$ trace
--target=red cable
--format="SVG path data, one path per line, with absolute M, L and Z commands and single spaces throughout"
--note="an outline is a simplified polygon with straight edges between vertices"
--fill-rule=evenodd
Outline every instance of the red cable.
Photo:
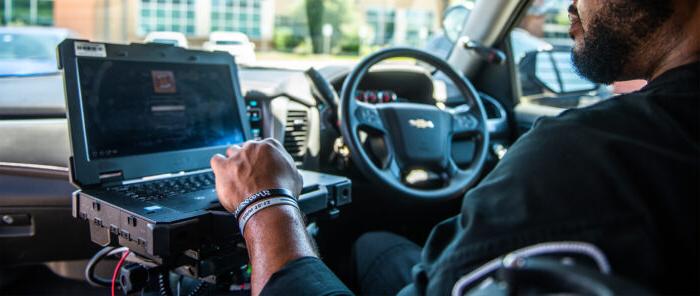
M 115 268 L 112 279 L 111 291 L 111 295 L 114 296 L 115 296 L 115 289 L 116 279 L 120 269 L 124 262 L 126 258 L 129 254 L 130 253 L 128 250 L 124 252 L 121 258 L 118 262 Z

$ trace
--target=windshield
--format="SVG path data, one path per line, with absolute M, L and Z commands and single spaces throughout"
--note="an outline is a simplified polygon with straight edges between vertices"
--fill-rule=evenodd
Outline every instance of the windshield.
M 239 51 L 252 51 L 244 46 L 228 51 L 244 66 L 295 68 L 354 62 L 366 54 L 388 46 L 409 46 L 423 48 L 436 36 L 441 36 L 441 17 L 450 5 L 474 2 L 450 0 L 410 0 L 396 1 L 374 0 L 136 0 L 122 1 L 94 0 L 85 5 L 80 1 L 32 0 L 3 0 L 0 10 L 0 20 L 4 30 L 0 53 L 3 64 L 2 70 L 5 75 L 23 75 L 55 72 L 55 46 L 61 41 L 48 31 L 58 28 L 73 32 L 78 38 L 101 42 L 128 43 L 149 41 L 205 50 L 222 50 L 214 46 L 248 45 L 244 38 L 250 40 L 253 54 L 247 53 L 243 59 Z M 233 38 L 222 38 L 216 34 L 243 34 L 244 36 Z M 36 27 L 39 34 L 20 31 L 24 27 Z M 180 33 L 183 39 L 170 37 Z
M 64 34 L 39 31 L 0 30 L 0 76 L 22 76 L 43 75 L 57 72 L 56 62 L 55 47 L 65 36 Z

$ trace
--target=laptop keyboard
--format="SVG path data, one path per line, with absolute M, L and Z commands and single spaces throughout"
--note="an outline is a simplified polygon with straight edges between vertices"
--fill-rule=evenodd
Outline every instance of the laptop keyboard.
M 120 192 L 129 197 L 142 201 L 157 201 L 164 200 L 207 189 L 214 187 L 214 174 L 210 172 L 205 173 L 180 177 L 159 180 L 141 183 L 117 186 L 107 188 L 108 191 Z

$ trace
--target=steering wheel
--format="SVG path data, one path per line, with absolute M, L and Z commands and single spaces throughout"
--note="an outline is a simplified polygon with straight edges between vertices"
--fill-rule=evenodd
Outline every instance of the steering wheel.
M 484 109 L 478 93 L 470 82 L 461 75 L 444 60 L 424 51 L 410 48 L 388 48 L 371 54 L 359 63 L 348 76 L 341 91 L 340 108 L 341 131 L 344 141 L 349 148 L 353 163 L 369 178 L 409 198 L 420 200 L 437 201 L 451 199 L 461 195 L 476 181 L 483 168 L 487 152 L 489 137 Z M 455 85 L 466 102 L 456 107 L 441 109 L 433 105 L 399 102 L 375 105 L 356 100 L 355 96 L 358 86 L 371 67 L 385 60 L 398 57 L 411 58 L 426 63 L 445 74 Z M 388 155 L 381 165 L 375 163 L 363 146 L 359 132 L 361 129 L 373 131 L 383 139 Z M 475 153 L 468 168 L 460 168 L 452 156 L 452 139 L 457 136 L 466 136 L 474 141 Z M 415 169 L 426 169 L 438 174 L 442 180 L 439 188 L 417 188 L 404 182 L 407 173 Z

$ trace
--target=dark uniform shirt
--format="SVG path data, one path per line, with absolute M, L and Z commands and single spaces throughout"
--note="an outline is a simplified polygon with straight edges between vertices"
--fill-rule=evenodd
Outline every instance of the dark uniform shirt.
M 700 192 L 700 63 L 693 63 L 668 71 L 637 92 L 616 97 L 586 108 L 566 111 L 556 118 L 542 118 L 534 128 L 515 143 L 505 157 L 483 181 L 465 195 L 461 214 L 444 221 L 434 228 L 423 249 L 421 261 L 413 270 L 413 282 L 399 294 L 448 295 L 459 278 L 489 260 L 525 246 L 548 241 L 586 241 L 598 246 L 608 257 L 614 274 L 660 293 L 698 293 L 699 268 L 698 215 Z M 273 276 L 261 292 L 272 295 L 325 295 L 350 293 L 319 259 L 303 258 L 291 262 Z

